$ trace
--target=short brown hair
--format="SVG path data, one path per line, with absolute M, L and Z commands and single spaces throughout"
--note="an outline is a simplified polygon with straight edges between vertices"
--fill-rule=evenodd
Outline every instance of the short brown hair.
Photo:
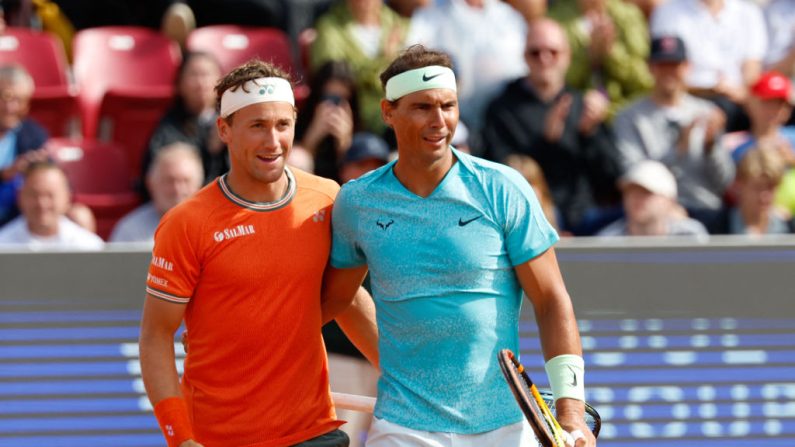
M 238 88 L 242 88 L 246 91 L 244 85 L 248 81 L 264 77 L 276 77 L 283 78 L 292 83 L 291 75 L 286 71 L 271 63 L 256 59 L 252 59 L 242 65 L 238 66 L 218 81 L 215 87 L 216 95 L 216 111 L 220 112 L 221 100 L 224 92 L 231 89 L 233 91 Z M 231 123 L 231 119 L 234 114 L 232 114 L 225 119 Z
M 415 69 L 435 65 L 442 66 L 453 69 L 452 58 L 445 52 L 429 49 L 420 44 L 416 44 L 409 47 L 402 52 L 398 56 L 380 75 L 380 80 L 383 88 L 386 89 L 387 81 L 398 74 Z
M 71 192 L 73 188 L 72 187 L 71 181 L 65 170 L 57 163 L 49 158 L 45 160 L 35 161 L 30 163 L 22 172 L 23 184 L 29 179 L 40 172 L 53 171 L 59 173 L 63 178 L 68 190 Z

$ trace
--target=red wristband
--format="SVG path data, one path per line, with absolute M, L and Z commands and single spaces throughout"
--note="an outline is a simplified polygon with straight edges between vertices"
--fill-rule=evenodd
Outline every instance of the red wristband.
M 169 447 L 178 447 L 183 442 L 190 439 L 194 439 L 191 422 L 190 421 L 186 401 L 180 397 L 171 397 L 160 401 L 154 407 L 154 412 Z

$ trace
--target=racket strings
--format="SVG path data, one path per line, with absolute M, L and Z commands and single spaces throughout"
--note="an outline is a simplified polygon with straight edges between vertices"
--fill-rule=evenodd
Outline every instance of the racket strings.
M 596 435 L 598 435 L 601 425 L 600 418 L 601 418 L 593 407 L 586 403 L 585 408 L 584 421 L 589 430 Z M 552 394 L 544 391 L 539 391 L 550 410 L 556 417 L 556 408 Z

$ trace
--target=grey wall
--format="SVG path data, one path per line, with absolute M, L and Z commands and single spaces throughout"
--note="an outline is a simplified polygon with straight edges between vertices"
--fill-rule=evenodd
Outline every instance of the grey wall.
M 599 242 L 589 239 L 565 240 L 556 248 L 562 271 L 580 317 L 606 316 L 616 312 L 632 314 L 638 317 L 652 316 L 724 315 L 728 314 L 770 316 L 795 310 L 795 238 L 781 238 L 749 245 L 745 239 L 713 238 L 713 242 L 694 245 L 674 245 L 669 241 Z M 97 301 L 113 306 L 137 306 L 142 300 L 149 255 L 145 249 L 118 248 L 98 253 L 20 253 L 0 252 L 0 299 L 80 298 L 72 303 L 77 306 Z

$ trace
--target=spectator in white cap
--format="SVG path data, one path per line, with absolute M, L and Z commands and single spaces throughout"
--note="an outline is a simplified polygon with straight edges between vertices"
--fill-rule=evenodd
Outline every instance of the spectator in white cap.
M 599 232 L 597 236 L 707 236 L 707 230 L 701 223 L 688 217 L 685 211 L 677 201 L 677 187 L 675 177 L 662 163 L 652 160 L 644 160 L 634 165 L 618 182 L 622 192 L 625 217 L 609 225 Z

